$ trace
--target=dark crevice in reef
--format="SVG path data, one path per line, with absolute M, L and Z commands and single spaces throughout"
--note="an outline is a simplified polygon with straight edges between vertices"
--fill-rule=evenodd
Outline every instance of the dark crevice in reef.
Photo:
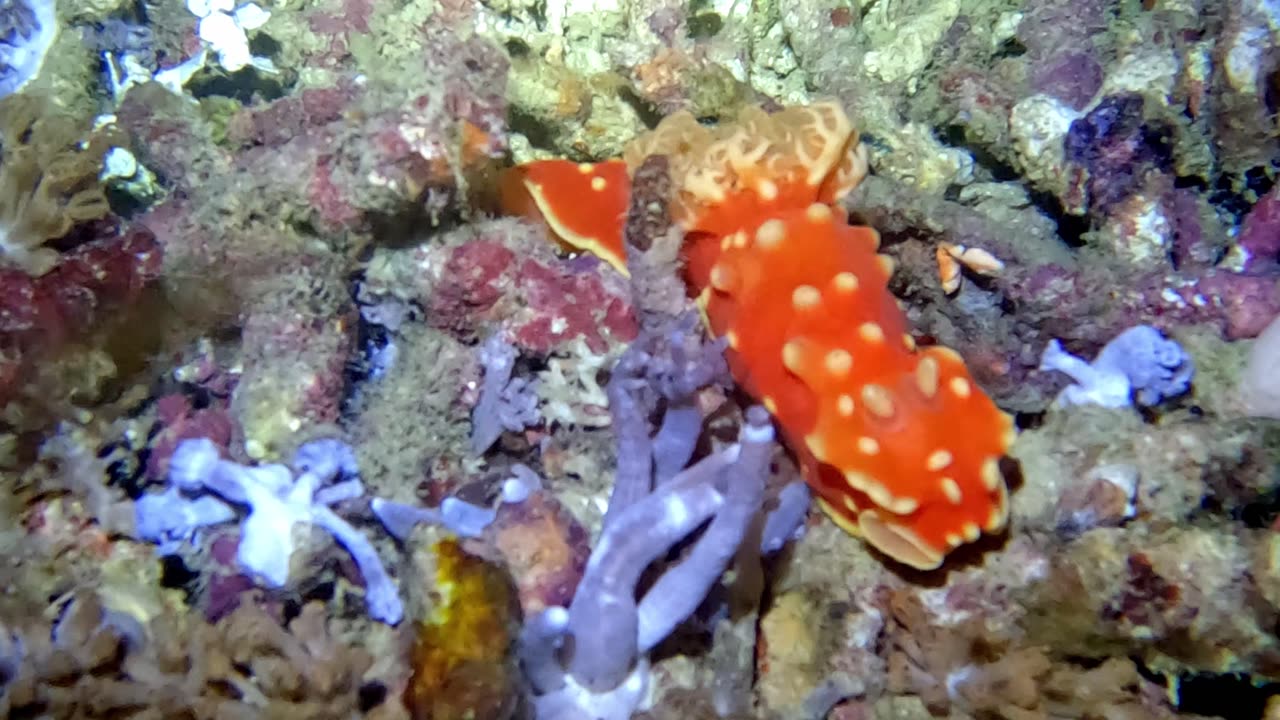
M 1171 689 L 1171 696 L 1179 713 L 1199 716 L 1223 718 L 1227 720 L 1255 720 L 1264 717 L 1268 699 L 1280 693 L 1280 683 L 1255 680 L 1251 675 L 1240 673 L 1184 673 L 1174 677 L 1151 670 L 1139 658 L 1132 659 L 1140 674 L 1151 683 Z
M 1058 198 L 1051 193 L 1036 190 L 1025 186 L 1032 204 L 1055 223 L 1059 235 L 1069 247 L 1080 247 L 1084 245 L 1083 235 L 1091 228 L 1087 217 L 1072 215 L 1065 210 Z M 1016 169 L 984 148 L 968 143 L 961 125 L 951 125 L 944 129 L 942 139 L 946 144 L 963 150 L 969 153 L 978 167 L 986 171 L 992 182 L 1020 182 L 1021 176 Z M 948 199 L 955 200 L 949 194 Z
M 1211 186 L 1207 188 L 1209 202 L 1220 211 L 1232 217 L 1238 223 L 1253 209 L 1257 199 L 1268 193 L 1275 185 L 1274 175 L 1280 168 L 1273 167 L 1269 170 L 1261 165 L 1247 171 L 1243 176 L 1235 175 L 1218 175 Z
M 1177 709 L 1183 713 L 1221 717 L 1227 720 L 1255 720 L 1264 716 L 1268 699 L 1280 692 L 1280 683 L 1268 683 L 1256 684 L 1250 675 L 1197 673 L 1181 675 L 1177 683 Z
M 944 128 L 941 140 L 948 145 L 962 149 L 969 153 L 973 158 L 976 165 L 988 172 L 992 181 L 999 182 L 1015 181 L 1019 179 L 1018 171 L 1007 163 L 1001 160 L 984 147 L 969 143 L 963 126 L 958 124 L 952 124 Z

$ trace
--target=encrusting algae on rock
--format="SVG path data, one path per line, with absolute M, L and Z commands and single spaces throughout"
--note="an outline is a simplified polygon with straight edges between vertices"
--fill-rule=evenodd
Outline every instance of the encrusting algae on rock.
M 544 159 L 515 170 L 524 188 L 508 184 L 503 202 L 511 212 L 542 217 L 559 241 L 599 254 L 614 265 L 623 256 L 621 218 L 630 189 L 621 168 L 635 169 L 649 154 L 667 155 L 675 190 L 671 217 L 684 233 L 683 259 L 690 292 L 697 294 L 710 330 L 728 341 L 727 357 L 736 380 L 775 416 L 824 510 L 839 524 L 896 560 L 919 569 L 937 568 L 951 549 L 1003 529 L 1007 520 L 1007 489 L 998 464 L 1015 437 L 1013 422 L 976 385 L 958 354 L 944 347 L 918 348 L 887 285 L 894 263 L 876 252 L 880 239 L 873 228 L 848 224 L 838 204 L 867 174 L 867 153 L 839 104 L 826 102 L 769 114 L 755 107 L 744 110 L 738 121 L 707 129 L 686 112 L 672 115 L 630 145 L 623 159 L 590 165 Z
M 429 607 L 415 623 L 413 645 L 410 656 L 411 675 L 404 693 L 404 703 L 414 720 L 461 720 L 474 717 L 507 717 L 516 699 L 515 675 L 509 657 L 519 613 L 517 596 L 508 576 L 500 568 L 466 552 L 455 537 L 434 541 L 427 551 L 436 564 Z

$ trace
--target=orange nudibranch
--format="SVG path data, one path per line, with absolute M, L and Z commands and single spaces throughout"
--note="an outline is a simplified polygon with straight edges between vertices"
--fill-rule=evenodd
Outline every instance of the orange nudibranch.
M 704 310 L 711 332 L 728 339 L 727 358 L 736 380 L 772 413 L 824 511 L 839 525 L 900 562 L 919 569 L 937 568 L 950 550 L 1004 528 L 1008 515 L 1008 493 L 998 463 L 1016 436 L 1013 423 L 974 382 L 958 353 L 943 347 L 917 348 L 887 283 L 894 263 L 877 252 L 879 237 L 873 228 L 850 225 L 836 203 L 867 174 L 866 152 L 841 108 L 832 102 L 768 114 L 752 107 L 736 121 L 709 129 L 684 112 L 670 117 L 629 145 L 623 160 L 582 166 L 564 161 L 541 161 L 525 166 L 519 178 L 524 192 L 508 194 L 508 209 L 543 217 L 560 241 L 600 254 L 617 267 L 623 263 L 622 224 L 626 208 L 626 173 L 650 154 L 666 154 L 676 194 L 671 203 L 672 218 L 685 232 L 686 274 Z M 587 186 L 598 186 L 599 202 L 584 201 Z
M 622 231 L 630 196 L 630 178 L 626 164 L 620 160 L 597 163 L 580 163 L 554 159 L 528 162 L 504 172 L 499 182 L 499 204 L 505 213 L 543 221 L 556 240 L 568 248 L 591 252 L 607 262 L 624 275 L 628 274 Z

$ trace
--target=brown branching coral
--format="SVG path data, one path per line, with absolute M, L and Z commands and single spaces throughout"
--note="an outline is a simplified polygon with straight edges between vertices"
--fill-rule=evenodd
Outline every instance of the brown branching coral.
M 57 258 L 56 250 L 44 246 L 47 241 L 63 237 L 77 223 L 103 217 L 110 210 L 99 177 L 104 156 L 114 142 L 114 132 L 90 128 L 61 113 L 43 98 L 19 94 L 0 100 L 0 265 L 15 265 L 33 275 L 41 275 L 51 269 Z
M 888 653 L 889 689 L 892 694 L 917 695 L 934 717 L 961 716 L 1007 720 L 1049 720 L 1165 718 L 1176 717 L 1162 688 L 1142 678 L 1132 660 L 1112 657 L 1093 668 L 1051 658 L 1043 648 L 1025 646 L 1014 628 L 994 628 L 992 621 L 975 616 L 952 625 L 939 624 L 917 595 L 900 591 L 889 598 Z
M 1039 681 L 1050 669 L 1048 659 L 1036 649 L 1014 649 L 1008 640 L 988 630 L 982 622 L 977 620 L 953 627 L 941 627 L 931 623 L 929 614 L 915 595 L 896 592 L 889 602 L 893 621 L 890 626 L 892 644 L 888 659 L 890 688 L 892 692 L 917 694 L 932 713 L 946 715 L 954 703 L 972 712 L 988 712 L 1011 706 L 1023 710 L 1035 709 Z
M 52 626 L 40 621 L 9 629 L 0 624 L 0 715 L 57 718 L 127 718 L 131 720 L 251 717 L 326 719 L 352 718 L 361 715 L 360 691 L 363 677 L 374 662 L 370 652 L 335 641 L 326 627 L 326 610 L 321 603 L 308 604 L 286 630 L 259 608 L 245 605 L 214 627 L 190 616 L 160 615 L 145 629 L 133 617 L 105 608 L 91 592 L 75 596 Z

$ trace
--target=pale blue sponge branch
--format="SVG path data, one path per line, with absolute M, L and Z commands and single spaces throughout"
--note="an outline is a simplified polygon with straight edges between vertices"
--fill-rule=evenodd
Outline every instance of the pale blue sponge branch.
M 1060 405 L 1095 404 L 1113 408 L 1129 406 L 1133 401 L 1142 406 L 1153 406 L 1168 398 L 1175 397 L 1189 391 L 1195 368 L 1190 357 L 1176 341 L 1165 337 L 1159 330 L 1146 324 L 1126 329 L 1106 344 L 1091 364 L 1065 351 L 1057 339 L 1050 341 L 1042 354 L 1040 370 L 1056 370 L 1069 376 L 1076 382 L 1063 390 L 1055 402 Z
M 335 440 L 314 441 L 301 446 L 290 465 L 273 464 L 246 466 L 222 459 L 215 444 L 202 437 L 181 442 L 171 458 L 168 490 L 141 497 L 134 506 L 139 537 L 165 545 L 180 541 L 200 527 L 232 520 L 238 516 L 231 506 L 244 506 L 249 510 L 242 524 L 237 559 L 241 567 L 276 588 L 286 583 L 294 547 L 293 526 L 300 523 L 316 525 L 328 531 L 350 553 L 364 577 L 369 614 L 376 620 L 395 625 L 403 618 L 403 606 L 396 587 L 368 538 L 330 509 L 335 503 L 364 495 L 363 485 L 356 477 L 356 463 L 349 445 Z
M 52 0 L 0 0 L 0 98 L 12 94 L 37 75 L 57 33 L 56 3 Z

